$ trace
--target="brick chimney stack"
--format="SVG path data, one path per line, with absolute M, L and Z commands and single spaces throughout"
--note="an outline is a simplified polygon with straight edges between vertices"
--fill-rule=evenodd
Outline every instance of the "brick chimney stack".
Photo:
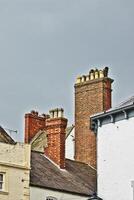
M 42 114 L 40 117 L 38 114 L 38 112 L 37 112 L 33 110 L 34 111 L 30 111 L 32 112 L 30 113 L 25 114 L 25 143 L 30 143 L 30 142 L 35 135 L 39 130 L 41 130 L 45 129 L 46 125 L 46 119 L 50 117 L 48 115 Z
M 51 160 L 57 164 L 61 169 L 65 168 L 65 140 L 66 134 L 67 120 L 68 119 L 64 118 L 64 110 L 61 108 L 52 110 L 49 111 L 50 115 L 45 114 L 41 115 L 37 114 L 39 113 L 35 111 L 31 111 L 31 113 L 29 113 L 25 114 L 25 143 L 30 143 L 30 142 L 34 136 L 39 132 L 37 131 L 43 130 L 47 132 L 47 146 L 44 150 L 44 154 Z
M 50 111 L 50 118 L 46 120 L 46 128 L 48 136 L 48 146 L 44 151 L 45 155 L 58 165 L 60 168 L 64 169 L 65 167 L 65 136 L 67 124 L 67 120 L 68 119 L 64 118 L 63 113 L 64 112 L 62 108 L 60 109 L 55 109 Z
M 76 81 L 75 88 L 75 159 L 82 162 L 89 164 L 94 167 L 96 167 L 96 137 L 94 133 L 90 130 L 90 116 L 99 112 L 105 111 L 111 108 L 111 85 L 113 81 L 113 80 L 108 77 L 108 67 L 106 67 L 102 70 L 97 70 L 99 69 L 91 70 L 90 70 L 89 74 L 81 77 L 78 77 Z

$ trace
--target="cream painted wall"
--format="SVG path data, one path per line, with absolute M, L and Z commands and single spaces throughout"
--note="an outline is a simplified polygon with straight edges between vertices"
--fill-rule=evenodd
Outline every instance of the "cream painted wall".
M 86 200 L 89 198 L 87 197 L 80 196 L 78 195 L 74 195 L 67 193 L 60 192 L 47 189 L 45 189 L 34 187 L 30 187 L 30 200 L 46 200 L 46 197 L 51 196 L 57 198 L 57 200 Z
M 131 118 L 131 119 L 119 121 L 119 122 L 108 124 L 98 128 L 98 133 L 97 137 L 98 143 L 98 161 L 97 159 L 98 165 L 98 195 L 105 200 L 111 200 L 115 199 L 122 200 L 133 200 L 133 191 L 131 185 L 131 181 L 134 180 L 134 155 L 133 157 L 134 151 L 134 118 Z
M 30 145 L 26 144 L 17 143 L 16 145 L 12 145 L 3 143 L 0 143 L 0 173 L 3 173 L 4 177 L 4 190 L 2 191 L 0 191 L 0 200 L 29 200 L 29 195 L 30 191 L 29 187 L 29 183 L 30 163 Z

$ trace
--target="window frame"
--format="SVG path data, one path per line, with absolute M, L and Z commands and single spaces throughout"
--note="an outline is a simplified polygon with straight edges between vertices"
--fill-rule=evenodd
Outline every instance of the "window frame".
M 0 181 L 2 188 L 1 186 L 0 191 L 4 191 L 5 187 L 4 188 L 5 183 L 5 179 L 4 174 L 3 172 L 0 172 L 0 176 L 2 176 L 2 180 L 0 180 Z
M 52 196 L 48 196 L 47 195 L 46 200 L 57 200 L 57 198 Z

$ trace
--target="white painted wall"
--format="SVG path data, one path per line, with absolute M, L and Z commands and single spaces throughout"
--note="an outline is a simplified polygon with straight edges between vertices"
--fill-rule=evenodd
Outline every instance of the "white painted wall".
M 57 200 L 86 200 L 89 198 L 87 197 L 83 197 L 78 195 L 74 195 L 67 193 L 60 192 L 47 189 L 45 189 L 34 187 L 30 187 L 30 200 L 46 200 L 46 197 L 51 196 L 57 198 Z
M 74 160 L 74 137 L 75 139 L 74 133 L 74 129 L 73 129 L 69 136 L 66 138 L 66 141 L 65 146 L 66 144 L 65 149 L 65 157 L 69 159 Z
M 134 118 L 131 118 L 131 119 L 119 121 L 119 122 L 108 124 L 98 128 L 98 137 L 97 135 L 98 143 L 98 178 L 98 196 L 99 196 L 105 200 L 133 200 L 133 191 L 131 185 L 131 181 L 134 180 Z

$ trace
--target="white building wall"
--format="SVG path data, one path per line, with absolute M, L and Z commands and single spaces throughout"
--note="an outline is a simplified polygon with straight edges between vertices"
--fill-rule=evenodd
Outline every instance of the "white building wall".
M 31 149 L 30 146 L 31 145 L 18 143 L 14 145 L 2 143 L 0 143 L 0 174 L 1 172 L 4 176 L 4 181 L 3 188 L 4 189 L 0 190 L 0 200 L 29 200 L 30 189 L 29 186 L 30 164 L 30 153 Z
M 30 187 L 30 200 L 46 200 L 47 197 L 50 196 L 57 198 L 57 200 L 87 200 L 88 198 L 89 197 L 84 197 L 77 195 L 75 195 L 67 193 L 60 192 L 47 189 L 45 189 L 34 187 Z
M 134 199 L 133 194 L 133 190 L 131 186 L 131 181 L 134 180 L 134 155 L 133 157 L 134 151 L 134 118 L 131 118 L 131 119 L 119 121 L 119 122 L 108 124 L 98 128 L 98 134 L 97 138 L 98 142 L 98 161 L 97 159 L 98 165 L 98 196 L 99 196 L 105 200 L 132 200 Z
M 69 136 L 66 138 L 65 151 L 65 157 L 69 159 L 74 160 L 74 137 L 75 139 L 74 133 L 74 129 L 73 129 Z

